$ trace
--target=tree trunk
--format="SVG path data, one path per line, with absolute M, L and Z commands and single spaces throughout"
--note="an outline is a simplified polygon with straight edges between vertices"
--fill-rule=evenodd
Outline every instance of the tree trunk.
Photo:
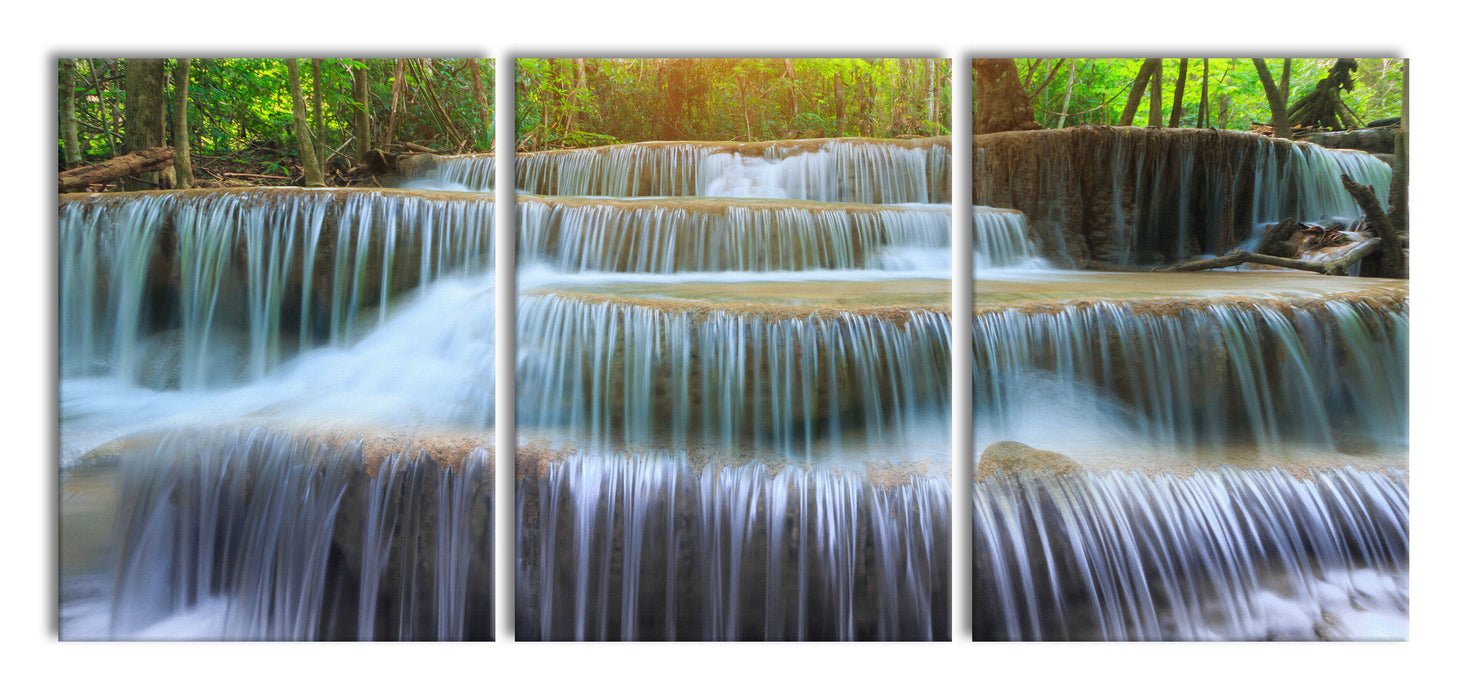
M 1203 58 L 1203 67 L 1201 89 L 1196 127 L 1200 129 L 1208 126 L 1207 120 L 1209 115 L 1208 108 L 1208 85 L 1209 59 Z
M 284 59 L 287 66 L 289 89 L 292 102 L 297 145 L 304 172 L 304 187 L 324 187 L 324 178 L 313 146 L 307 114 L 307 109 L 301 90 L 297 59 Z
M 1407 270 L 1402 241 L 1396 229 L 1383 211 L 1372 187 L 1352 181 L 1348 175 L 1342 174 L 1341 179 L 1345 187 L 1361 208 L 1377 236 L 1382 240 L 1381 277 L 1403 279 L 1407 278 Z
M 312 101 L 313 111 L 313 129 L 312 140 L 315 147 L 315 152 L 318 165 L 324 169 L 326 165 L 324 106 L 324 94 L 322 88 L 322 75 L 323 59 L 311 59 L 313 74 L 313 97 Z
M 356 162 L 361 163 L 365 161 L 366 155 L 372 148 L 371 131 L 368 103 L 369 97 L 368 72 L 365 63 L 366 59 L 355 59 L 363 65 L 352 68 L 353 82 L 353 121 L 356 140 Z
M 1148 124 L 1149 128 L 1159 128 L 1163 126 L 1162 89 L 1162 68 L 1160 62 L 1158 67 L 1153 73 L 1150 81 L 1149 92 L 1149 109 Z
M 843 82 L 843 77 L 839 69 L 834 77 L 835 116 L 836 118 L 836 136 L 845 136 L 845 120 L 846 122 Z M 741 83 L 741 100 L 744 100 L 743 88 Z M 746 126 L 748 123 L 747 110 L 746 112 Z
M 793 59 L 788 58 L 784 59 L 786 74 L 789 80 L 790 123 L 789 125 L 792 129 L 796 118 L 799 113 L 798 108 L 798 100 L 794 66 Z
M 81 163 L 81 154 L 77 129 L 77 123 L 75 111 L 75 59 L 59 59 L 59 86 L 58 97 L 61 121 L 60 132 L 64 147 L 63 152 L 63 166 L 68 169 Z
M 1391 185 L 1388 200 L 1389 208 L 1388 217 L 1394 226 L 1403 231 L 1409 230 L 1408 204 L 1409 148 L 1409 59 L 1403 59 L 1403 80 L 1401 104 L 1401 119 L 1395 141 Z
M 571 104 L 566 128 L 566 132 L 570 133 L 579 131 L 582 127 L 585 116 L 582 108 L 583 98 L 587 90 L 585 75 L 585 59 L 572 59 L 572 89 L 569 97 Z
M 978 134 L 1039 129 L 1030 100 L 1020 83 L 1018 67 L 1013 59 L 973 59 L 975 114 L 972 133 Z
M 492 132 L 491 114 L 485 92 L 481 75 L 479 70 L 478 59 L 470 58 L 465 59 L 470 73 L 473 96 L 480 115 L 482 132 L 487 140 Z M 489 146 L 491 150 L 493 145 L 491 142 Z
M 1279 138 L 1292 139 L 1293 135 L 1287 109 L 1282 95 L 1275 83 L 1264 60 L 1256 57 L 1253 62 L 1260 79 L 1270 106 L 1275 135 Z
M 1057 128 L 1064 128 L 1068 113 L 1069 104 L 1075 82 L 1077 61 L 1072 61 L 1070 65 L 1070 69 L 1061 109 L 1061 113 Z
M 395 64 L 393 81 L 390 94 L 389 115 L 386 133 L 383 140 L 383 144 L 391 144 L 395 139 L 398 107 L 404 86 L 407 58 L 398 58 Z
M 1145 59 L 1133 83 L 1121 116 L 1118 123 L 1121 126 L 1132 126 L 1136 112 L 1153 74 L 1160 69 L 1161 59 Z
M 124 154 L 147 149 L 163 147 L 165 143 L 164 133 L 165 103 L 164 89 L 165 59 L 127 59 L 125 66 L 125 103 L 123 145 Z M 122 189 L 131 191 L 157 189 L 160 178 L 155 170 L 126 178 L 121 184 Z
M 88 185 L 146 173 L 155 173 L 173 165 L 173 151 L 165 146 L 140 150 L 99 163 L 69 170 L 59 173 L 58 178 L 59 191 L 63 192 L 78 189 Z
M 180 189 L 187 189 L 193 187 L 194 181 L 192 173 L 188 119 L 190 58 L 179 58 L 174 69 L 174 122 L 173 126 L 174 146 L 174 162 L 176 186 Z
M 1169 120 L 1169 127 L 1177 128 L 1181 125 L 1184 109 L 1183 101 L 1187 74 L 1188 58 L 1181 58 L 1177 78 L 1175 83 L 1173 100 Z
M 109 112 L 103 87 L 98 77 L 102 72 L 106 63 L 101 59 L 92 59 L 89 63 L 93 90 L 96 96 L 104 133 L 107 141 L 109 158 L 119 155 L 119 146 L 114 131 L 114 117 Z

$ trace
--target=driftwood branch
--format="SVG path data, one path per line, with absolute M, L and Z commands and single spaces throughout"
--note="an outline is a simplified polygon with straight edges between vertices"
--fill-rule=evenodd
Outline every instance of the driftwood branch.
M 1372 187 L 1355 182 L 1343 173 L 1341 179 L 1345 187 L 1365 213 L 1368 221 L 1374 232 L 1382 241 L 1381 273 L 1383 277 L 1399 279 L 1407 278 L 1405 260 L 1401 237 L 1381 206 Z
M 1368 239 L 1342 255 L 1318 262 L 1313 262 L 1256 253 L 1239 249 L 1212 259 L 1192 261 L 1155 269 L 1159 272 L 1192 272 L 1233 267 L 1246 263 L 1252 263 L 1339 276 L 1345 275 L 1352 265 L 1380 250 L 1381 244 L 1380 239 Z
M 69 170 L 59 173 L 58 178 L 59 192 L 83 188 L 89 185 L 147 172 L 161 171 L 173 167 L 174 153 L 172 148 L 160 147 L 136 151 L 99 163 Z

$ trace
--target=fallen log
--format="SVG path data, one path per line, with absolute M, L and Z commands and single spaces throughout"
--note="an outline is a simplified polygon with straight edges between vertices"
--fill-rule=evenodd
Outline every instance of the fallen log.
M 1379 250 L 1381 246 L 1380 240 L 1374 238 L 1361 243 L 1340 256 L 1316 262 L 1306 261 L 1256 253 L 1240 249 L 1212 259 L 1191 261 L 1154 269 L 1157 272 L 1192 272 L 1233 267 L 1247 263 L 1253 263 L 1319 273 L 1336 276 L 1345 276 L 1351 266 Z
M 1365 213 L 1373 232 L 1382 242 L 1381 277 L 1403 279 L 1408 278 L 1400 235 L 1382 208 L 1371 186 L 1356 183 L 1343 173 L 1341 179 L 1345 187 Z
M 58 176 L 58 187 L 61 192 L 83 188 L 89 185 L 148 172 L 160 171 L 173 167 L 174 150 L 166 147 L 156 147 L 132 152 L 101 163 L 85 166 L 61 172 Z

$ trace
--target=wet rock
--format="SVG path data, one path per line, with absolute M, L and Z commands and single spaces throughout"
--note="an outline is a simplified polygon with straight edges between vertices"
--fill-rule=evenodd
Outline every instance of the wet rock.
M 1070 458 L 1060 453 L 1036 449 L 1022 443 L 1011 441 L 999 441 L 986 448 L 980 458 L 975 474 L 978 479 L 986 479 L 993 476 L 1016 477 L 1044 474 L 1058 476 L 1076 473 L 1082 469 L 1080 465 Z

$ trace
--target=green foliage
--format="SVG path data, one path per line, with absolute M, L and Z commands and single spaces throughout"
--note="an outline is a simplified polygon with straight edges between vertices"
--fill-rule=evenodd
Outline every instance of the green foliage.
M 1075 63 L 1075 79 L 1064 125 L 1094 124 L 1115 125 L 1119 120 L 1130 88 L 1144 59 L 1020 59 L 1016 61 L 1027 91 L 1031 94 L 1037 120 L 1048 129 L 1059 125 L 1071 65 Z M 1269 104 L 1251 58 L 1208 60 L 1208 126 L 1240 130 L 1271 122 Z M 1356 73 L 1356 90 L 1341 94 L 1347 103 L 1365 122 L 1401 114 L 1402 59 L 1358 59 L 1362 68 Z M 1287 101 L 1292 104 L 1324 78 L 1336 59 L 1330 58 L 1291 59 L 1290 94 Z M 1203 59 L 1188 59 L 1184 90 L 1182 126 L 1196 126 L 1203 76 Z M 1171 111 L 1174 85 L 1180 66 L 1180 59 L 1162 60 L 1164 124 Z M 1147 125 L 1151 103 L 1144 96 L 1133 124 Z M 1265 59 L 1276 84 L 1282 78 L 1284 59 Z M 1055 65 L 1062 62 L 1053 79 L 1041 85 Z M 1221 97 L 1226 99 L 1227 111 L 1220 113 Z M 1227 121 L 1219 123 L 1221 113 Z
M 194 157 L 225 156 L 243 151 L 289 155 L 295 152 L 292 109 L 285 65 L 281 59 L 193 59 L 190 71 L 189 130 Z M 488 150 L 492 145 L 492 101 L 486 117 L 475 98 L 467 59 L 407 59 L 411 67 L 406 71 L 392 141 L 410 141 L 435 150 L 450 152 Z M 323 59 L 321 81 L 325 133 L 315 135 L 338 164 L 346 165 L 351 156 L 353 98 L 351 68 L 366 67 L 369 77 L 368 111 L 372 119 L 374 145 L 389 140 L 387 130 L 396 62 L 401 59 L 335 59 Z M 123 132 L 125 59 L 77 59 L 76 108 L 83 160 L 96 161 L 114 156 Z M 316 104 L 311 60 L 300 59 L 302 90 L 310 111 Z M 493 61 L 475 58 L 486 95 L 493 95 Z M 267 167 L 282 168 L 278 162 L 266 159 Z
M 808 137 L 926 135 L 951 133 L 951 62 L 927 59 L 678 59 L 520 59 L 516 61 L 516 128 L 522 149 L 562 148 L 665 139 L 752 141 Z M 579 62 L 581 81 L 575 79 Z

